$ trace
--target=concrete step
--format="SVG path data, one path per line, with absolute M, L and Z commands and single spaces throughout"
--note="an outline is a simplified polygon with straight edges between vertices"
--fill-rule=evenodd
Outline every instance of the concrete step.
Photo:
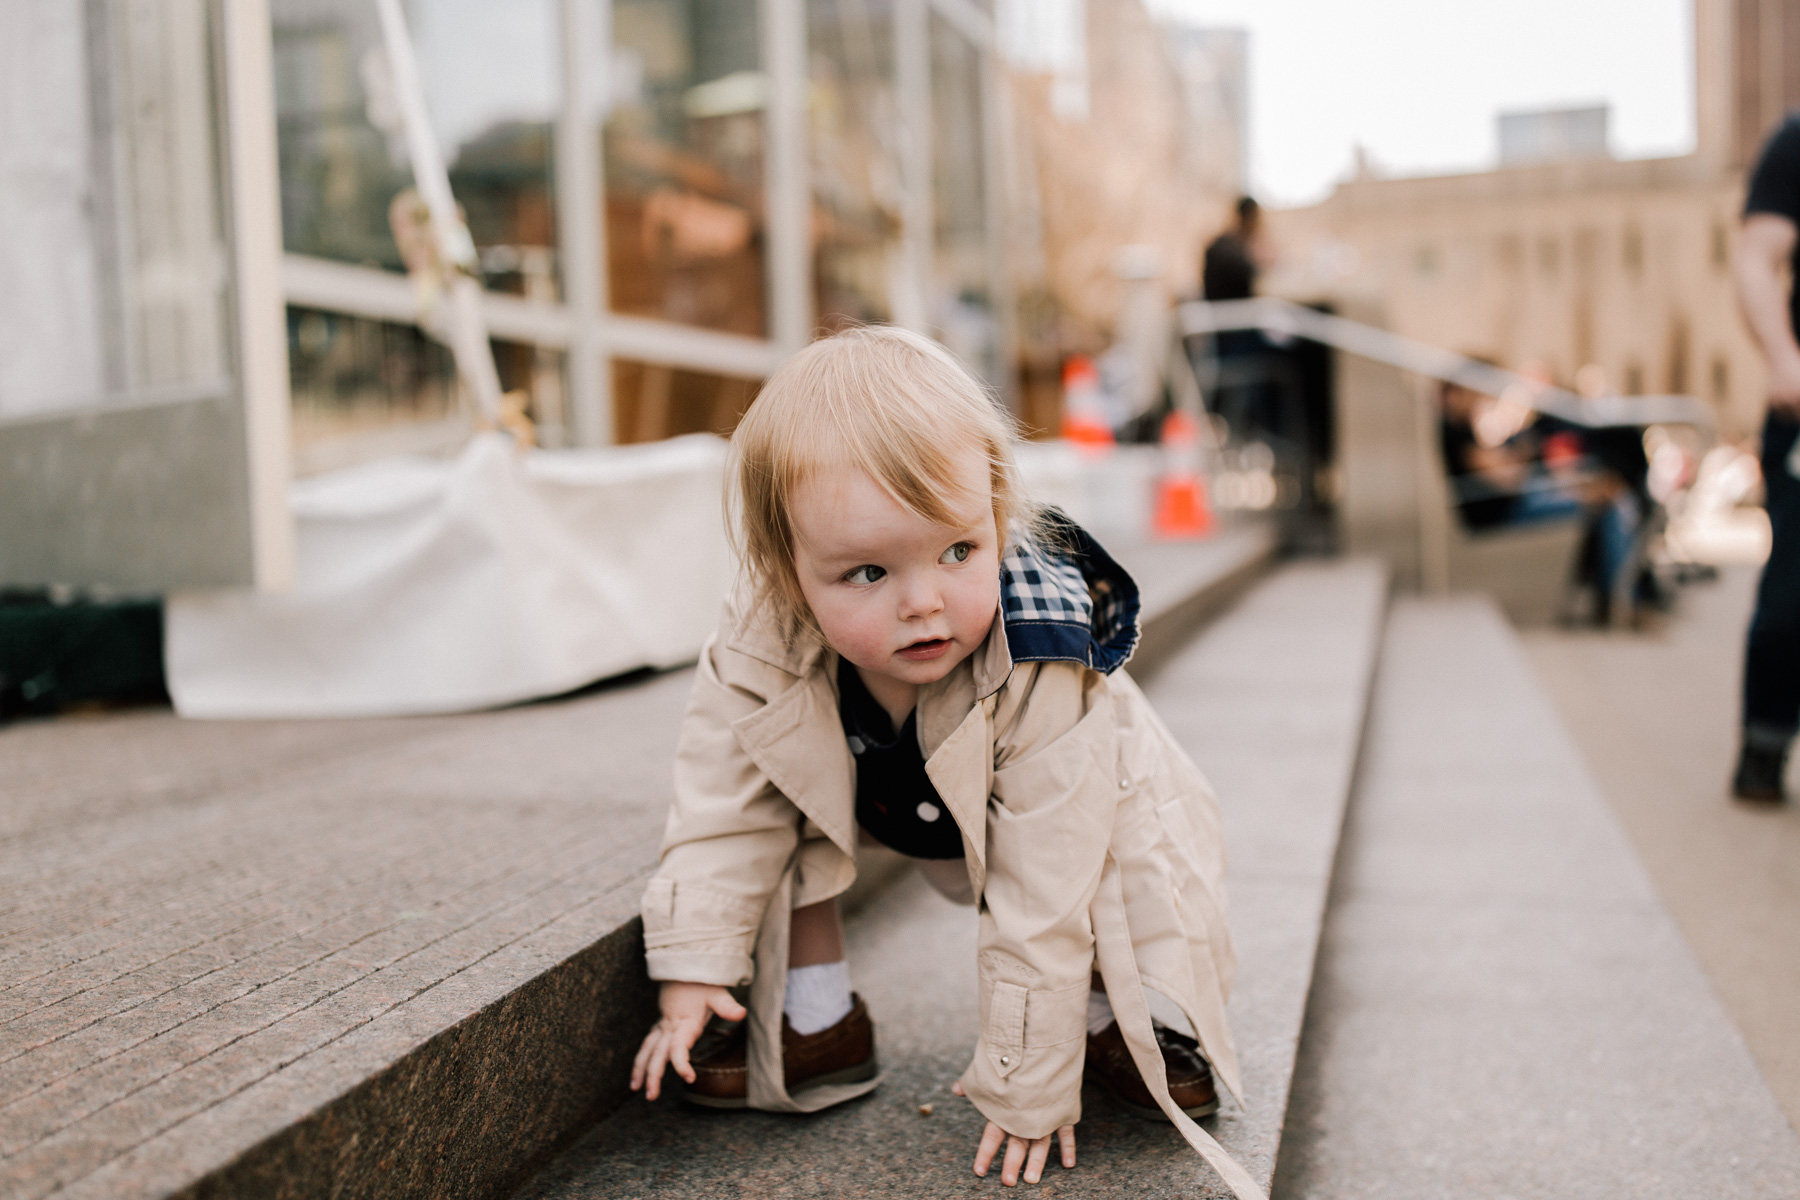
M 1519 641 L 1489 601 L 1469 600 L 1399 601 L 1392 612 L 1319 964 L 1276 1194 L 1296 1196 L 1469 1197 L 1792 1197 L 1800 1194 L 1800 1146 L 1532 674 Z
M 1240 967 L 1231 1009 L 1250 1102 L 1208 1122 L 1216 1135 L 1265 1185 L 1273 1172 L 1341 818 L 1349 792 L 1385 601 L 1385 575 L 1371 564 L 1349 563 L 1287 566 L 1254 588 L 1199 638 L 1164 664 L 1148 691 L 1169 725 L 1211 777 L 1222 800 L 1231 859 L 1228 889 Z M 523 1190 L 519 1200 L 689 1195 L 900 1196 L 964 1194 L 997 1186 L 972 1176 L 970 1164 L 983 1123 L 975 1109 L 947 1091 L 967 1062 L 977 1023 L 974 914 L 943 901 L 910 872 L 895 891 L 850 923 L 852 976 L 877 1020 L 887 1081 L 867 1100 L 805 1119 L 757 1113 L 721 1115 L 688 1109 L 675 1102 L 630 1101 Z M 1220 1196 L 1223 1186 L 1169 1126 L 1131 1118 L 1090 1088 L 1078 1134 L 1081 1162 L 1073 1173 L 1051 1168 L 1045 1193 L 1069 1196 Z
M 27 783 L 0 851 L 0 1193 L 8 1197 L 321 1194 L 489 1195 L 619 1097 L 620 1050 L 602 1016 L 653 1011 L 631 923 L 665 816 L 667 765 L 687 687 L 679 674 L 563 702 L 467 717 L 388 722 L 199 724 L 151 713 L 20 726 L 0 734 L 0 758 Z
M 655 1011 L 635 915 L 644 879 L 656 861 L 688 672 L 674 672 L 547 703 L 470 716 L 357 722 L 182 722 L 160 711 L 26 723 L 0 733 L 0 1132 L 0 1197 L 501 1196 L 622 1099 L 629 1056 Z M 1273 539 L 1251 527 L 1194 546 L 1121 547 L 1121 559 L 1145 575 L 1151 642 L 1262 567 Z

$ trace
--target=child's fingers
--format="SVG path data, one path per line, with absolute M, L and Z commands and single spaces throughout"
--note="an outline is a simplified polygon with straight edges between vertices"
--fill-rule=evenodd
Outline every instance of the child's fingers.
M 954 1081 L 951 1087 L 953 1094 L 960 1097 L 967 1096 L 960 1079 Z
M 1050 1135 L 1031 1141 L 1024 1172 L 1024 1181 L 1032 1185 L 1040 1182 L 1047 1158 L 1051 1141 Z
M 667 1064 L 668 1046 L 667 1034 L 659 1029 L 655 1035 L 656 1043 L 646 1070 L 646 1083 L 645 1094 L 647 1099 L 653 1101 L 659 1098 L 662 1078 Z
M 679 1076 L 690 1085 L 696 1081 L 696 1075 L 689 1061 L 689 1047 L 690 1039 L 682 1034 L 671 1036 L 672 1048 L 671 1060 Z
M 995 1154 L 1006 1137 L 1004 1131 L 996 1124 L 990 1121 L 986 1125 L 983 1135 L 979 1144 L 974 1164 L 974 1173 L 979 1176 L 985 1176 Z
M 747 1018 L 747 1010 L 732 997 L 728 991 L 721 990 L 709 996 L 707 1003 L 711 1011 L 728 1021 L 739 1021 Z
M 1009 1136 L 1003 1165 L 1001 1181 L 1004 1186 L 1015 1186 L 1018 1181 L 1020 1169 L 1026 1156 L 1027 1142 L 1023 1139 Z
M 662 1028 L 660 1023 L 649 1031 L 634 1058 L 630 1086 L 631 1091 L 639 1090 L 644 1084 L 648 1075 L 648 1067 L 652 1054 L 662 1035 Z
M 1058 1132 L 1058 1140 L 1060 1144 L 1062 1166 L 1066 1169 L 1073 1169 L 1076 1165 L 1076 1151 L 1074 1125 L 1064 1125 Z
M 634 1058 L 629 1085 L 630 1090 L 637 1091 L 643 1086 L 646 1068 L 650 1050 L 650 1037 L 647 1037 Z

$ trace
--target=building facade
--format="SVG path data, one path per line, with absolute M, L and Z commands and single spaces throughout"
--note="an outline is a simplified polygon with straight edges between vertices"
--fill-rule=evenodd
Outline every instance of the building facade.
M 1760 425 L 1764 369 L 1738 313 L 1729 269 L 1747 167 L 1766 135 L 1800 96 L 1800 54 L 1787 53 L 1784 29 L 1800 38 L 1800 3 L 1795 0 L 1696 0 L 1698 146 L 1692 155 L 1623 162 L 1592 154 L 1449 177 L 1348 180 L 1317 206 L 1273 214 L 1272 228 L 1282 261 L 1268 279 L 1269 290 L 1305 301 L 1347 300 L 1406 335 L 1518 368 L 1535 367 L 1565 386 L 1607 387 L 1627 394 L 1680 393 L 1702 397 L 1714 406 L 1723 436 L 1744 438 Z

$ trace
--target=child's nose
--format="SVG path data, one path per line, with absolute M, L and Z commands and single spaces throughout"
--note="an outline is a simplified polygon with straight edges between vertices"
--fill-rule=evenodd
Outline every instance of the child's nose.
M 907 619 L 932 615 L 943 608 L 942 595 L 930 577 L 911 576 L 901 594 L 901 617 Z

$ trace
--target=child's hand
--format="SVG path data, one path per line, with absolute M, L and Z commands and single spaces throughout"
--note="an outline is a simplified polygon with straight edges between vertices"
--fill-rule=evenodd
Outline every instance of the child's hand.
M 974 1172 L 983 1178 L 1004 1140 L 1007 1147 L 1002 1169 L 1001 1183 L 1010 1188 L 1019 1182 L 1021 1163 L 1024 1167 L 1024 1182 L 1031 1184 L 1039 1183 L 1049 1152 L 1051 1137 L 1027 1139 L 1011 1135 L 991 1120 L 986 1126 L 974 1160 Z M 1066 1170 L 1076 1166 L 1076 1151 L 1073 1125 L 1063 1125 L 1055 1136 L 1061 1147 L 1061 1163 Z M 952 1086 L 952 1091 L 959 1096 L 967 1095 L 958 1080 Z
M 689 1051 L 704 1030 L 712 1013 L 732 1022 L 745 1019 L 748 1013 L 723 986 L 681 982 L 663 982 L 660 992 L 661 1018 L 646 1037 L 635 1059 L 630 1081 L 630 1090 L 644 1089 L 648 1100 L 658 1099 L 665 1067 L 672 1063 L 682 1079 L 691 1084 L 697 1078 L 688 1058 Z

